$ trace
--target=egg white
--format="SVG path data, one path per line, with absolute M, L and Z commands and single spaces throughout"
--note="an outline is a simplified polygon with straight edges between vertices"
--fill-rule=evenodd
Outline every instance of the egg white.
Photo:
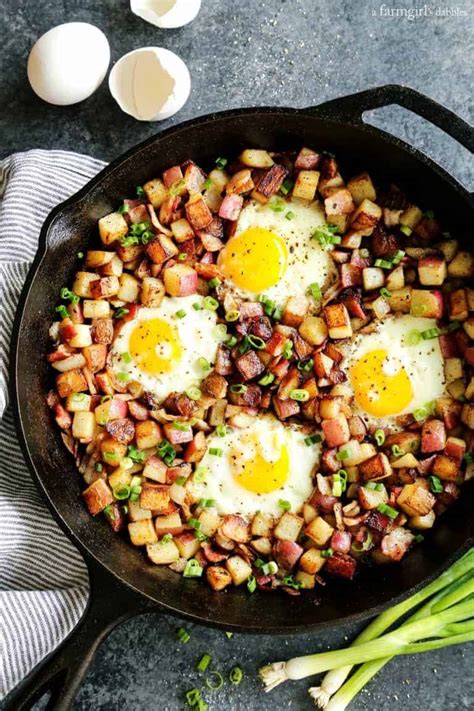
M 397 412 L 397 402 L 393 400 L 394 410 L 393 414 L 382 418 L 376 417 L 358 406 L 356 392 L 352 408 L 353 413 L 361 416 L 368 425 L 379 426 L 388 424 L 393 429 L 398 429 L 395 421 L 397 417 L 411 413 L 442 396 L 445 391 L 444 363 L 438 339 L 421 340 L 415 345 L 409 345 L 408 336 L 412 331 L 424 331 L 436 327 L 436 320 L 403 315 L 380 323 L 376 331 L 370 334 L 361 334 L 355 337 L 341 366 L 348 378 L 349 386 L 351 382 L 349 373 L 352 366 L 370 352 L 377 350 L 384 350 L 390 355 L 384 367 L 385 372 L 395 374 L 400 367 L 404 367 L 412 386 L 413 396 L 409 404 Z
M 223 263 L 225 251 L 231 248 L 233 239 L 252 227 L 264 228 L 282 238 L 286 245 L 288 254 L 286 269 L 276 284 L 258 292 L 283 307 L 290 296 L 298 297 L 307 295 L 309 284 L 317 283 L 324 292 L 337 278 L 337 269 L 331 257 L 312 236 L 315 229 L 326 222 L 324 210 L 320 203 L 316 201 L 309 204 L 295 199 L 285 201 L 285 208 L 280 212 L 273 211 L 269 205 L 251 201 L 240 214 L 234 236 L 230 238 L 223 253 L 219 256 L 219 264 Z M 240 297 L 255 299 L 256 293 L 246 288 L 240 288 L 227 279 L 226 286 Z M 261 269 L 265 270 L 267 265 L 262 258 Z M 287 213 L 294 213 L 291 220 L 286 218 Z
M 216 327 L 216 312 L 203 308 L 203 297 L 195 295 L 184 297 L 165 297 L 158 308 L 140 308 L 136 318 L 124 324 L 114 341 L 111 352 L 113 370 L 117 373 L 126 373 L 131 381 L 137 381 L 160 402 L 173 392 L 182 392 L 193 386 L 198 386 L 200 381 L 206 374 L 197 359 L 203 357 L 212 365 L 215 359 L 218 346 L 223 338 Z M 130 360 L 130 337 L 139 323 L 159 319 L 170 325 L 175 331 L 181 350 L 181 357 L 171 364 L 171 368 L 162 374 L 151 374 L 143 371 L 133 359 L 127 363 L 124 358 Z M 185 312 L 184 317 L 179 318 L 175 315 L 181 311 Z M 195 310 L 192 304 L 200 304 L 201 310 Z M 165 349 L 164 356 L 169 360 Z M 161 348 L 158 341 L 156 347 Z
M 313 477 L 320 459 L 321 448 L 319 444 L 307 446 L 303 440 L 308 436 L 297 426 L 285 426 L 272 415 L 265 415 L 254 420 L 250 426 L 243 429 L 231 429 L 223 437 L 214 433 L 209 436 L 207 452 L 200 464 L 206 471 L 205 480 L 198 485 L 200 491 L 195 491 L 194 495 L 213 500 L 215 507 L 220 514 L 239 513 L 249 518 L 259 511 L 275 516 L 282 515 L 282 508 L 278 505 L 281 499 L 289 502 L 293 513 L 298 512 L 313 490 Z M 278 489 L 262 494 L 251 491 L 240 484 L 235 477 L 238 465 L 236 458 L 252 461 L 257 453 L 268 462 L 276 461 L 281 456 L 282 448 L 286 448 L 289 464 L 286 480 Z M 209 453 L 216 449 L 221 450 L 221 456 Z

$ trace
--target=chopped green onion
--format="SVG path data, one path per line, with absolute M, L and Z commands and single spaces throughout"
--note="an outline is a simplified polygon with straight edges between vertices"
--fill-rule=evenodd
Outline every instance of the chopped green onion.
M 210 508 L 214 506 L 215 506 L 215 500 L 213 499 L 204 499 L 204 498 L 199 500 L 199 506 L 203 508 Z
M 200 368 L 204 371 L 205 371 L 209 370 L 211 366 L 210 365 L 209 361 L 205 358 L 203 357 L 199 357 L 198 360 L 198 364 Z
M 175 313 L 175 317 L 179 319 L 181 319 L 185 317 L 186 315 L 186 311 L 183 309 L 181 309 L 176 312 Z
M 427 306 L 424 304 L 419 304 L 411 307 L 410 312 L 411 315 L 416 317 L 421 316 L 427 311 Z
M 288 178 L 286 178 L 283 182 L 280 188 L 280 190 L 284 195 L 288 195 L 288 194 L 291 190 L 292 189 L 294 184 L 292 180 Z
M 140 450 L 136 448 L 132 445 L 129 445 L 128 448 L 127 455 L 133 462 L 140 463 L 144 461 L 145 456 L 145 452 Z
M 209 689 L 217 691 L 223 686 L 224 680 L 221 674 L 216 670 L 212 670 L 210 673 L 210 677 L 206 678 L 206 684 Z M 215 677 L 216 682 L 211 681 Z
M 227 326 L 224 324 L 217 324 L 214 328 L 214 334 L 216 339 L 221 340 L 225 340 L 227 336 Z
M 441 331 L 436 327 L 435 327 L 421 332 L 420 334 L 423 340 L 428 340 L 432 339 L 437 338 L 441 335 Z
M 188 522 L 188 525 L 192 528 L 196 530 L 198 530 L 201 528 L 201 524 L 200 521 L 194 518 L 190 518 Z
M 129 314 L 129 309 L 123 308 L 119 308 L 115 311 L 114 316 L 114 318 L 119 319 Z
M 76 304 L 80 301 L 80 297 L 75 294 L 70 290 L 66 287 L 63 287 L 60 291 L 60 295 L 61 299 L 69 301 L 73 304 Z
M 103 471 L 103 467 L 102 463 L 98 462 L 95 465 L 95 470 L 100 473 Z
M 221 457 L 223 454 L 223 450 L 220 448 L 216 448 L 213 447 L 209 448 L 209 454 L 213 456 L 216 456 Z
M 200 692 L 198 688 L 194 688 L 186 692 L 185 697 L 187 705 L 193 708 L 197 708 L 200 711 L 200 706 L 202 710 L 203 701 Z
M 226 436 L 228 429 L 226 425 L 222 424 L 216 426 L 215 432 L 217 436 L 222 437 Z
M 192 428 L 189 422 L 183 422 L 178 420 L 174 420 L 172 425 L 173 429 L 175 429 L 181 431 L 188 431 Z
M 267 299 L 265 303 L 264 310 L 265 314 L 271 317 L 273 313 L 276 305 L 274 301 L 269 299 Z
M 377 510 L 381 513 L 387 515 L 389 518 L 394 519 L 399 515 L 399 512 L 395 509 L 387 504 L 383 503 L 382 503 L 377 506 Z
M 374 434 L 374 438 L 376 442 L 379 447 L 383 445 L 385 440 L 385 434 L 383 430 L 381 429 L 377 429 Z
M 266 345 L 264 340 L 260 337 L 252 335 L 250 335 L 246 337 L 249 344 L 253 346 L 255 348 L 260 350 L 265 348 Z
M 276 307 L 273 312 L 272 317 L 273 315 L 273 319 L 278 321 L 281 320 L 283 311 L 281 307 Z
M 326 223 L 320 227 L 315 229 L 312 234 L 312 238 L 316 239 L 323 248 L 327 250 L 330 245 L 340 244 L 341 240 L 341 236 L 336 236 L 337 226 Z
M 202 394 L 200 389 L 194 386 L 192 386 L 186 391 L 185 392 L 186 396 L 192 400 L 196 401 L 200 399 Z
M 108 518 L 113 521 L 114 519 L 115 521 L 115 515 L 113 507 L 109 504 L 104 507 L 103 511 L 107 518 Z
M 332 475 L 332 496 L 341 496 L 345 490 L 347 485 L 347 473 L 343 468 L 336 473 Z
M 243 673 L 240 667 L 234 667 L 231 671 L 229 677 L 230 682 L 235 685 L 239 685 L 241 682 L 243 677 Z
M 289 211 L 285 214 L 285 218 L 290 221 L 294 219 L 296 216 L 294 212 L 293 211 Z
M 314 364 L 314 360 L 311 358 L 308 359 L 303 361 L 299 361 L 297 365 L 298 370 L 299 370 L 306 373 L 310 372 L 313 368 Z
M 252 575 L 248 578 L 247 583 L 247 588 L 250 593 L 251 593 L 255 592 L 257 585 L 255 576 Z
M 113 492 L 114 497 L 118 500 L 124 500 L 129 498 L 131 493 L 131 490 L 129 486 L 126 486 L 119 489 L 114 489 Z
M 392 262 L 384 259 L 376 259 L 374 265 L 376 267 L 386 269 L 391 269 L 392 267 Z
M 271 384 L 275 379 L 275 375 L 271 373 L 267 373 L 258 380 L 258 383 L 264 386 Z
M 394 266 L 398 265 L 403 259 L 406 253 L 402 250 L 398 250 L 395 254 L 391 259 L 391 265 Z
M 208 536 L 199 530 L 196 530 L 194 533 L 195 537 L 198 541 L 203 542 L 208 540 Z
M 119 381 L 124 383 L 129 381 L 130 379 L 130 374 L 125 372 L 118 372 L 116 375 L 116 376 Z
M 173 537 L 171 533 L 166 533 L 162 538 L 160 542 L 160 543 L 164 545 L 170 542 L 171 542 Z
M 193 559 L 188 560 L 183 572 L 183 577 L 188 578 L 201 577 L 203 572 L 203 568 L 198 562 L 197 560 L 192 558 Z
M 190 638 L 190 634 L 186 631 L 186 629 L 182 627 L 178 629 L 177 634 L 178 638 L 182 643 L 186 643 L 188 642 Z
M 364 488 L 366 488 L 370 490 L 381 491 L 384 489 L 384 485 L 382 483 L 370 481 L 365 484 L 364 483 Z
M 285 344 L 282 353 L 283 358 L 287 360 L 291 359 L 293 355 L 293 345 L 292 343 L 289 339 Z
M 327 558 L 331 557 L 334 553 L 333 549 L 332 548 L 328 548 L 321 551 L 321 555 L 323 558 Z
M 131 502 L 137 501 L 141 492 L 141 486 L 137 485 L 139 486 L 135 486 L 131 487 L 130 500 Z
M 349 454 L 348 450 L 345 449 L 340 451 L 336 453 L 336 459 L 339 461 L 343 461 L 349 458 Z
M 244 384 L 240 383 L 238 384 L 232 384 L 229 388 L 231 392 L 239 394 L 245 393 L 247 390 L 247 386 Z
M 130 354 L 127 352 L 123 352 L 121 355 L 122 360 L 127 364 L 131 363 L 132 362 L 132 358 Z
M 68 313 L 66 308 L 64 305 L 60 305 L 56 307 L 55 310 L 59 315 L 62 319 L 67 318 L 69 314 Z
M 204 182 L 202 188 L 203 186 L 203 190 L 208 190 L 212 187 L 213 183 L 213 181 L 209 178 L 207 178 Z
M 196 469 L 193 478 L 196 483 L 200 483 L 204 481 L 208 473 L 208 468 L 203 465 L 199 465 Z
M 101 397 L 101 404 L 102 404 L 113 399 L 112 396 L 113 395 L 105 395 Z
M 283 577 L 282 582 L 285 586 L 293 588 L 297 590 L 301 589 L 301 583 L 297 580 L 291 575 L 286 575 L 288 576 Z
M 236 337 L 232 335 L 225 341 L 225 345 L 229 348 L 233 348 L 237 343 L 237 339 Z
M 81 251 L 77 252 L 77 255 L 76 255 L 78 259 L 82 259 L 84 257 L 84 253 Z
M 405 450 L 399 447 L 399 445 L 395 444 L 391 447 L 392 454 L 395 456 L 402 456 L 405 454 Z
M 406 337 L 406 341 L 407 345 L 412 346 L 417 346 L 421 339 L 421 335 L 419 331 L 415 329 L 414 329 L 410 331 L 409 331 Z
M 124 204 L 122 204 L 117 210 L 118 213 L 123 215 L 124 214 L 128 212 L 128 206 Z
M 280 499 L 278 502 L 279 507 L 285 512 L 286 512 L 290 511 L 291 507 L 291 503 L 290 502 L 286 500 Z
M 465 463 L 469 465 L 470 464 L 473 462 L 473 456 L 471 453 L 467 452 L 463 455 L 463 459 Z
M 136 195 L 138 198 L 142 198 L 146 196 L 146 194 L 144 189 L 141 185 L 137 185 L 139 186 L 136 186 Z
M 311 446 L 315 444 L 319 443 L 323 440 L 322 439 L 320 435 L 315 434 L 307 437 L 303 440 L 306 446 Z
M 429 475 L 429 480 L 431 491 L 434 493 L 440 493 L 444 491 L 444 489 L 443 485 L 441 481 L 437 476 L 431 475 L 430 477 Z
M 197 665 L 196 669 L 200 672 L 205 672 L 207 669 L 212 659 L 212 657 L 208 654 L 204 654 L 201 658 Z
M 225 320 L 228 322 L 234 322 L 238 320 L 240 316 L 240 312 L 237 310 L 232 310 L 225 313 Z
M 177 197 L 182 191 L 186 184 L 184 179 L 183 178 L 175 181 L 169 188 L 169 194 L 173 197 Z
M 362 553 L 367 551 L 371 548 L 373 539 L 372 533 L 367 529 L 366 537 L 363 543 L 353 542 L 351 548 L 354 552 L 358 553 Z
M 138 235 L 127 235 L 123 237 L 122 237 L 120 241 L 121 246 L 125 247 L 126 248 L 139 244 L 140 239 Z
M 315 300 L 318 300 L 322 298 L 322 294 L 321 289 L 319 284 L 315 282 L 315 283 L 310 284 L 308 288 L 311 295 Z
M 192 308 L 196 311 L 202 310 L 202 307 L 200 303 L 196 302 L 195 301 L 192 305 Z
M 268 204 L 268 205 L 272 211 L 279 213 L 279 212 L 283 212 L 285 209 L 286 203 L 280 198 L 276 196 L 273 196 L 270 200 Z
M 278 566 L 276 562 L 274 561 L 269 561 L 268 563 L 264 563 L 261 565 L 261 569 L 264 575 L 273 575 L 277 573 L 278 571 Z
M 388 299 L 391 297 L 391 293 L 388 289 L 384 288 L 381 288 L 380 290 L 380 294 L 384 299 Z
M 180 252 L 178 255 L 178 260 L 181 261 L 186 261 L 186 260 L 188 256 L 186 252 Z
M 174 447 L 170 443 L 165 440 L 163 440 L 158 446 L 157 450 L 160 458 L 170 467 L 176 456 L 176 451 Z
M 461 327 L 461 323 L 459 321 L 455 320 L 448 324 L 447 328 L 447 332 L 449 333 L 457 330 Z
M 289 395 L 290 399 L 300 402 L 305 402 L 309 400 L 310 394 L 308 390 L 304 389 L 293 389 L 290 393 Z
M 219 278 L 215 277 L 211 279 L 210 279 L 208 283 L 211 288 L 214 288 L 220 285 L 221 284 L 221 280 Z
M 400 227 L 400 231 L 406 236 L 410 236 L 412 233 L 412 229 L 407 225 L 403 225 Z
M 183 486 L 186 482 L 187 480 L 185 476 L 181 476 L 181 477 L 176 478 L 174 483 L 180 486 Z
M 226 631 L 225 633 L 226 637 L 230 640 L 235 635 L 233 634 L 235 633 Z
M 419 543 L 423 541 L 424 540 L 424 536 L 421 534 L 417 534 L 415 537 L 415 542 Z
M 203 304 L 205 309 L 213 311 L 217 310 L 217 309 L 219 305 L 218 301 L 214 298 L 210 296 L 206 296 L 204 299 Z
M 424 217 L 431 220 L 434 219 L 434 213 L 432 210 L 428 210 L 423 213 L 423 217 Z
M 220 157 L 216 159 L 215 163 L 217 168 L 222 169 L 227 165 L 228 161 L 228 159 Z

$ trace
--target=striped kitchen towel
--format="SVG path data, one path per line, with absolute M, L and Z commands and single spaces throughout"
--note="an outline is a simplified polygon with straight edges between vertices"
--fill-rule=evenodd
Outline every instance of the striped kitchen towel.
M 11 410 L 8 404 L 7 377 L 10 335 L 15 311 L 21 289 L 36 251 L 41 225 L 52 208 L 78 190 L 104 166 L 103 162 L 81 155 L 60 151 L 34 150 L 13 155 L 0 162 L 0 303 L 2 310 L 0 334 L 0 636 L 2 647 L 0 658 L 0 699 L 8 693 L 37 663 L 57 646 L 77 623 L 86 605 L 88 593 L 87 570 L 79 554 L 55 523 L 31 480 L 16 439 Z

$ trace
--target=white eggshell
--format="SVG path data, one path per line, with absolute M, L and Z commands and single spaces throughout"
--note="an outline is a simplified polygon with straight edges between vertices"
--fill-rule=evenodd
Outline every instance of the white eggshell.
M 56 26 L 41 36 L 32 49 L 28 58 L 27 71 L 29 81 L 34 92 L 45 101 L 55 105 L 69 105 L 77 103 L 89 97 L 101 84 L 106 74 L 110 61 L 110 49 L 108 41 L 103 32 L 91 24 L 79 22 L 73 22 Z
M 124 112 L 141 121 L 160 121 L 168 118 L 180 110 L 187 100 L 191 89 L 191 81 L 189 72 L 186 65 L 181 58 L 167 49 L 155 47 L 147 47 L 130 52 L 122 57 L 113 67 L 109 76 L 109 87 L 112 95 Z
M 160 28 L 177 28 L 185 25 L 194 20 L 200 10 L 201 0 L 131 0 L 130 4 L 132 12 L 146 21 Z

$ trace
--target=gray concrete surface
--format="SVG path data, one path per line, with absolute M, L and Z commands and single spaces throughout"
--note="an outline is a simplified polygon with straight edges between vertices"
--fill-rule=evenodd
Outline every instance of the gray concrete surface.
M 468 0 L 423 5 L 404 0 L 387 6 L 378 2 L 295 0 L 204 0 L 201 14 L 189 27 L 162 32 L 130 14 L 127 0 L 3 0 L 0 4 L 1 45 L 0 114 L 0 156 L 34 147 L 72 149 L 108 160 L 166 126 L 213 110 L 252 105 L 285 105 L 302 107 L 372 86 L 390 83 L 408 84 L 448 106 L 467 120 L 472 119 L 471 88 L 474 7 Z M 122 623 L 102 645 L 74 705 L 75 711 L 125 708 L 129 711 L 173 710 L 184 708 L 183 693 L 202 682 L 194 667 L 203 652 L 213 655 L 213 666 L 225 674 L 237 663 L 246 674 L 239 688 L 226 683 L 220 692 L 205 692 L 210 709 L 262 711 L 289 708 L 311 710 L 306 681 L 283 686 L 267 696 L 262 691 L 254 673 L 262 662 L 332 647 L 349 640 L 356 629 L 348 627 L 329 633 L 277 638 L 236 635 L 229 641 L 222 632 L 186 624 L 192 639 L 184 646 L 175 639 L 180 622 L 167 616 L 149 615 Z M 194 84 L 189 102 L 179 114 L 162 124 L 141 124 L 121 113 L 109 94 L 106 82 L 88 101 L 68 109 L 49 106 L 37 99 L 27 84 L 25 69 L 28 52 L 37 37 L 53 25 L 74 20 L 93 22 L 104 30 L 111 44 L 113 62 L 130 49 L 152 44 L 173 49 L 188 63 Z M 352 709 L 455 711 L 473 708 L 474 690 L 472 646 L 399 659 L 391 663 L 353 704 Z M 472 170 L 467 153 L 438 130 L 401 109 L 392 107 L 370 114 L 370 121 L 421 148 L 473 189 Z M 434 13 L 415 18 L 387 16 L 388 9 L 424 7 Z M 439 16 L 448 7 L 452 16 Z

